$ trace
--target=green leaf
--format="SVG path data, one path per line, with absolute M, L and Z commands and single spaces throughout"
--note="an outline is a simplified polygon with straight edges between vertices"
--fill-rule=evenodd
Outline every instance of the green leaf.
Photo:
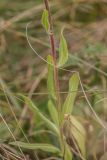
M 28 97 L 21 95 L 24 99 L 29 108 L 40 117 L 43 121 L 44 122 L 46 123 L 47 127 L 53 131 L 59 136 L 59 131 L 55 124 L 50 121 L 50 120 L 45 117 L 47 116 L 44 116 L 41 112 L 36 106 Z
M 71 130 L 73 136 L 75 139 L 79 147 L 83 157 L 85 158 L 86 156 L 86 148 L 85 144 L 86 140 L 86 133 L 84 128 L 80 122 L 73 116 L 71 116 L 72 130 L 71 128 L 72 132 Z
M 48 71 L 47 84 L 48 91 L 52 98 L 56 99 L 55 88 L 54 74 L 53 60 L 52 56 L 50 55 L 49 54 L 47 58 L 48 66 Z
M 69 141 L 74 142 L 75 139 L 75 141 L 74 145 L 76 149 L 78 145 L 78 150 L 76 152 L 80 153 L 78 152 L 80 151 L 82 157 L 86 158 L 86 145 L 85 147 L 86 139 L 86 134 L 85 130 L 83 126 L 74 116 L 68 115 L 67 116 L 63 124 L 63 133 L 66 139 L 69 139 Z
M 42 20 L 42 24 L 48 34 L 50 27 L 48 17 L 48 11 L 45 9 L 43 12 L 41 22 Z
M 59 122 L 58 113 L 52 101 L 50 100 L 49 99 L 48 105 L 48 109 L 51 117 L 53 121 L 57 126 L 58 128 L 59 126 Z
M 18 141 L 14 142 L 9 143 L 14 146 L 19 146 L 25 149 L 37 150 L 41 150 L 47 152 L 56 153 L 60 153 L 60 150 L 56 147 L 50 144 L 38 143 L 30 144 L 32 143 L 26 143 Z
M 65 154 L 64 159 L 67 160 L 72 160 L 72 154 L 68 145 L 67 144 L 66 142 L 65 147 Z
M 65 114 L 70 114 L 71 113 L 73 109 L 74 103 L 78 90 L 79 82 L 79 78 L 77 73 L 74 73 L 70 79 L 69 82 L 69 91 L 68 96 L 67 96 L 63 106 L 62 115 L 63 117 L 64 115 Z
M 63 30 L 61 33 L 60 43 L 59 50 L 59 66 L 61 67 L 62 66 L 67 62 L 68 58 L 68 49 L 66 40 L 63 35 Z

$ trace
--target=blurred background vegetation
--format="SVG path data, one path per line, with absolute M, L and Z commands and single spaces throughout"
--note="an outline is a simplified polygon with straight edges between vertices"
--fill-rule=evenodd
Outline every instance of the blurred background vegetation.
M 19 155 L 19 151 L 8 144 L 14 139 L 9 132 L 5 123 L 7 123 L 17 140 L 24 140 L 25 138 L 19 128 L 17 122 L 18 121 L 22 127 L 26 135 L 30 142 L 50 141 L 54 141 L 51 136 L 46 135 L 43 122 L 39 118 L 34 116 L 26 107 L 19 97 L 18 94 L 26 95 L 33 99 L 33 100 L 44 113 L 47 113 L 47 103 L 48 97 L 46 85 L 47 65 L 33 53 L 26 39 L 26 25 L 31 21 L 28 31 L 30 41 L 33 47 L 40 55 L 46 59 L 47 55 L 50 53 L 49 40 L 42 26 L 40 21 L 44 6 L 43 0 L 19 0 L 15 1 L 11 0 L 0 0 L 0 114 L 2 115 L 0 119 L 0 150 L 1 160 L 4 157 L 10 156 L 9 159 L 13 159 L 9 152 Z M 105 125 L 107 126 L 107 57 L 107 1 L 105 0 L 54 0 L 50 1 L 52 15 L 53 15 L 55 37 L 57 48 L 59 45 L 59 39 L 61 28 L 65 26 L 64 34 L 67 40 L 70 56 L 69 61 L 65 67 L 73 71 L 75 70 L 79 72 L 86 91 L 86 93 L 95 111 L 102 119 Z M 73 114 L 76 114 L 82 121 L 87 130 L 87 154 L 90 159 L 100 159 L 107 149 L 107 133 L 104 134 L 104 130 L 96 123 L 92 117 L 93 116 L 86 102 L 82 92 L 80 89 L 75 105 Z M 60 71 L 60 77 L 61 91 L 65 93 L 68 89 L 66 85 L 68 82 L 71 73 L 64 72 Z M 30 152 L 25 150 L 24 152 L 27 160 L 28 159 L 36 160 L 34 151 Z M 39 158 L 44 159 L 47 157 L 56 156 L 38 152 Z M 62 100 L 66 95 L 67 94 L 62 94 Z M 41 128 L 41 134 L 39 131 Z M 7 150 L 8 155 L 6 153 Z

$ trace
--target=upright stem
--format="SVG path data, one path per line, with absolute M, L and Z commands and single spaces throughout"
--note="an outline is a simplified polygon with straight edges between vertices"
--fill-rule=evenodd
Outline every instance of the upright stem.
M 49 36 L 50 38 L 51 52 L 53 58 L 54 68 L 54 73 L 55 87 L 57 99 L 57 106 L 59 117 L 59 125 L 60 135 L 59 139 L 62 151 L 63 154 L 64 150 L 64 145 L 63 138 L 60 128 L 60 116 L 61 108 L 60 95 L 60 91 L 59 93 L 60 89 L 59 82 L 58 74 L 58 70 L 56 60 L 56 54 L 57 56 L 55 46 L 55 40 L 54 36 L 53 27 L 52 19 L 49 5 L 49 1 L 48 0 L 44 0 L 45 5 L 46 9 L 48 12 L 49 16 L 48 18 L 50 26 L 50 32 Z
M 56 56 L 55 41 L 53 29 L 53 26 L 51 14 L 49 5 L 49 1 L 48 0 L 44 0 L 45 6 L 45 7 L 48 12 L 49 17 L 48 18 L 50 26 L 50 31 L 49 35 L 51 48 L 51 53 L 53 58 L 54 68 L 54 73 L 55 87 L 56 92 L 57 96 L 57 104 L 58 106 L 57 105 L 59 112 L 60 110 L 60 96 L 59 92 L 60 90 L 59 83 L 58 74 L 58 70 L 56 60 Z

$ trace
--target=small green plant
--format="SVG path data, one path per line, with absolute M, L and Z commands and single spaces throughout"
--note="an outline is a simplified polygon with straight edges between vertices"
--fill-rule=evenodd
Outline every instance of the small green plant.
M 74 155 L 80 158 L 81 159 L 86 159 L 86 149 L 85 145 L 86 135 L 85 130 L 81 123 L 79 122 L 75 116 L 71 115 L 73 110 L 74 104 L 78 89 L 79 83 L 79 78 L 77 73 L 74 73 L 71 77 L 69 81 L 69 89 L 68 94 L 63 104 L 61 104 L 60 89 L 58 77 L 58 68 L 63 67 L 66 62 L 67 62 L 68 58 L 68 49 L 66 41 L 63 34 L 63 29 L 61 32 L 60 40 L 59 53 L 59 57 L 58 62 L 57 64 L 56 53 L 54 37 L 52 21 L 48 0 L 44 0 L 46 8 L 43 12 L 42 19 L 42 24 L 44 27 L 46 31 L 49 36 L 50 40 L 51 54 L 47 56 L 48 71 L 47 82 L 47 86 L 49 94 L 49 99 L 48 104 L 47 104 L 51 120 L 47 118 L 29 98 L 22 95 L 23 98 L 28 107 L 37 115 L 38 115 L 45 124 L 49 130 L 51 130 L 54 134 L 54 135 L 57 139 L 58 145 L 55 146 L 55 145 L 47 143 L 36 143 L 32 144 L 21 142 L 12 142 L 11 145 L 18 145 L 23 148 L 29 149 L 42 150 L 42 151 L 54 153 L 65 160 L 72 160 L 73 156 Z

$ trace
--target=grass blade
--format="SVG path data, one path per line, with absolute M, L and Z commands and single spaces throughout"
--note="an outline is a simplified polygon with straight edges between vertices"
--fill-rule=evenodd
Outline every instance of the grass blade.
M 56 147 L 50 144 L 38 143 L 30 144 L 32 143 L 26 143 L 18 141 L 16 142 L 11 142 L 10 144 L 14 146 L 17 146 L 17 144 L 22 148 L 26 149 L 35 150 L 41 150 L 47 152 L 56 153 L 60 153 L 60 150 Z
M 20 110 L 20 106 L 18 102 L 17 101 L 17 100 L 11 91 L 3 80 L 4 79 L 0 78 L 0 83 L 3 89 L 4 94 L 4 96 L 6 92 L 6 94 L 9 98 L 11 102 L 16 108 L 16 109 Z
M 22 96 L 24 99 L 29 108 L 34 112 L 46 123 L 47 127 L 53 131 L 58 135 L 59 135 L 59 131 L 54 123 L 53 123 L 42 114 L 41 112 L 31 100 L 27 97 L 22 95 Z

